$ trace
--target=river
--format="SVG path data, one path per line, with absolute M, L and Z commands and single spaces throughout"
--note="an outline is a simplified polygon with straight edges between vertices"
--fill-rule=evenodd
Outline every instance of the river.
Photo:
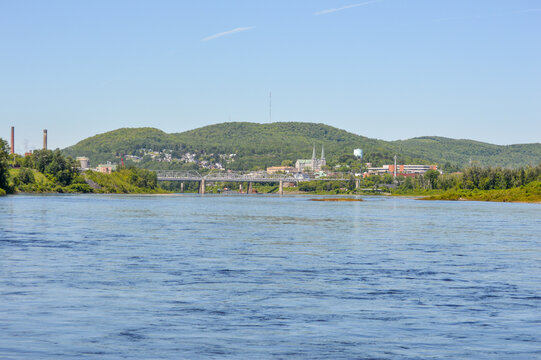
M 19 195 L 0 198 L 0 359 L 67 359 L 78 358 L 123 359 L 278 358 L 335 359 L 541 359 L 541 205 L 535 204 L 421 201 L 407 198 L 365 197 L 363 202 L 312 202 L 307 196 L 187 195 L 155 196 L 115 195 Z

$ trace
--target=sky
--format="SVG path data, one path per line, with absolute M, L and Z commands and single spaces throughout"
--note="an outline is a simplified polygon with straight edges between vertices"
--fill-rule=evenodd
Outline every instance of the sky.
M 14 1 L 0 0 L 0 137 L 9 140 L 11 126 L 15 126 L 17 153 L 41 147 L 42 129 L 48 129 L 50 148 L 65 148 L 89 136 L 123 127 L 154 127 L 169 132 L 179 132 L 226 121 L 270 122 L 295 121 L 324 123 L 364 136 L 387 140 L 405 139 L 420 136 L 440 136 L 471 139 L 498 144 L 541 142 L 541 0 L 308 0 L 304 1 L 264 0 L 227 1 L 221 0 L 148 0 Z M 272 97 L 272 115 L 269 111 L 269 93 Z

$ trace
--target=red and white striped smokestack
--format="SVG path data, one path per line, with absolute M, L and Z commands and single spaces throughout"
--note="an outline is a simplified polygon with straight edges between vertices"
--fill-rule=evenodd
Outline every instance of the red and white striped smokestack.
M 43 150 L 46 150 L 47 148 L 47 131 L 45 128 L 43 131 Z
M 14 154 L 14 126 L 12 126 L 11 129 L 11 154 Z

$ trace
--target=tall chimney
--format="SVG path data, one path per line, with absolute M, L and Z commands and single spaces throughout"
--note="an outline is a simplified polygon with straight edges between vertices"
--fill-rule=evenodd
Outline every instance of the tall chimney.
M 47 148 L 47 131 L 45 128 L 43 131 L 43 149 L 46 150 Z
M 11 129 L 11 154 L 14 154 L 14 126 L 12 126 Z

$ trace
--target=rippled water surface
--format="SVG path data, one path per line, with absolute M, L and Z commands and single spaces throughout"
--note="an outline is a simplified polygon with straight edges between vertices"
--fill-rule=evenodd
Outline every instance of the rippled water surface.
M 511 204 L 468 202 L 427 202 L 400 198 L 366 197 L 364 202 L 311 202 L 305 197 L 251 196 L 84 196 L 20 196 L 0 198 L 0 359 L 63 359 L 81 357 L 107 359 L 251 358 L 400 359 L 524 359 L 541 358 L 541 204 Z

